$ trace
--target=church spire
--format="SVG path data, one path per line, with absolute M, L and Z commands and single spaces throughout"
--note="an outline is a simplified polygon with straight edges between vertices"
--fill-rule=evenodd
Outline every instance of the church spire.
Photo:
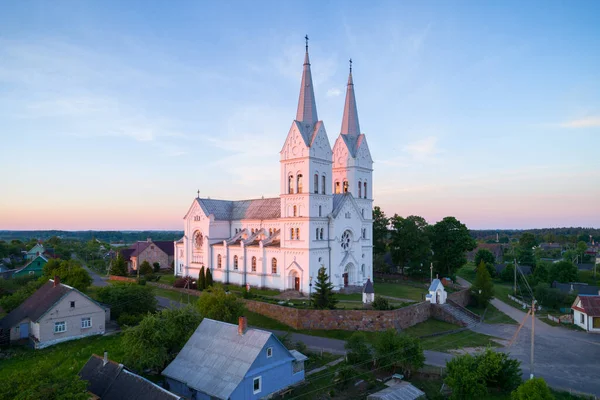
M 352 74 L 352 59 L 349 60 L 350 68 L 347 86 L 347 90 L 344 109 L 342 121 L 341 133 L 349 136 L 356 137 L 360 134 L 360 130 L 357 109 Z
M 318 120 L 314 91 L 311 72 L 308 51 L 308 35 L 305 36 L 306 44 L 306 50 L 304 62 L 301 86 L 298 106 L 296 120 L 305 124 L 311 125 L 317 122 Z

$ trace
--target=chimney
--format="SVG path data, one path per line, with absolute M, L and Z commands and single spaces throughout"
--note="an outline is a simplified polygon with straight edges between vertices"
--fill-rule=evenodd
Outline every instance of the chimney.
M 147 238 L 147 242 L 150 243 L 151 242 L 151 238 Z
M 238 328 L 238 334 L 240 335 L 244 335 L 247 329 L 247 320 L 245 316 L 241 316 L 239 317 Z
M 105 366 L 108 362 L 108 352 L 106 351 L 104 351 L 103 366 Z
M 54 280 L 53 287 L 56 287 L 60 285 L 60 278 L 57 274 L 55 277 L 54 275 Z

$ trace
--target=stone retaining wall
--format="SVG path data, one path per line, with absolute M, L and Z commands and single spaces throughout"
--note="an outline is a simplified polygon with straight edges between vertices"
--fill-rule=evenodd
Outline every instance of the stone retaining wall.
M 459 305 L 463 307 L 465 307 L 469 304 L 470 300 L 470 289 L 467 288 L 460 291 L 448 294 L 447 298 L 453 301 Z
M 432 304 L 431 317 L 438 320 L 465 327 L 467 324 L 457 318 L 448 312 L 440 305 Z

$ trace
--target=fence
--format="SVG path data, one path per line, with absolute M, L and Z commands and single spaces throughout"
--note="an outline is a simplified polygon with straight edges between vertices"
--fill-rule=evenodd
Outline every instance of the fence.
M 525 302 L 509 294 L 508 296 L 509 298 L 510 299 L 519 304 L 524 308 L 531 308 L 531 304 Z M 542 305 L 538 305 L 536 309 L 538 311 L 542 309 Z
M 571 315 L 565 315 L 558 317 L 553 316 L 549 314 L 547 316 L 548 320 L 552 321 L 556 323 L 571 324 L 573 323 L 573 316 Z

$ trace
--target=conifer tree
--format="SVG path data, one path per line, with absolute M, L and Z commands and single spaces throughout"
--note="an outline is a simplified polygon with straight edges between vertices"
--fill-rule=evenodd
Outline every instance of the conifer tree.
M 201 291 L 205 289 L 206 285 L 205 270 L 204 266 L 200 269 L 199 278 L 197 284 L 197 289 Z
M 113 261 L 112 259 L 112 264 L 110 270 L 110 275 L 123 276 L 127 276 L 128 274 L 127 266 L 125 261 L 120 252 L 117 252 L 117 256 Z
M 213 285 L 213 280 L 211 270 L 212 269 L 208 268 L 206 270 L 206 276 L 205 283 L 207 289 Z
M 484 261 L 482 260 L 479 265 L 477 269 L 475 282 L 471 289 L 471 293 L 473 297 L 476 301 L 478 307 L 483 308 L 487 307 L 489 301 L 493 298 L 494 294 L 494 289 L 491 277 Z
M 315 292 L 312 296 L 312 301 L 315 309 L 334 309 L 338 301 L 337 300 L 333 291 L 333 284 L 329 280 L 329 276 L 328 276 L 324 267 L 319 269 L 317 279 L 315 285 Z

